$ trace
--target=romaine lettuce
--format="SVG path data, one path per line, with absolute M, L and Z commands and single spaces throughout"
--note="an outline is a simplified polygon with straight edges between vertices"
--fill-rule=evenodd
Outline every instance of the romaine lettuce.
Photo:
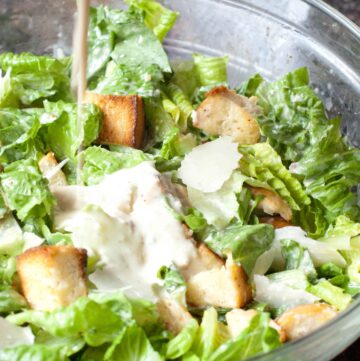
M 234 339 L 232 339 L 221 345 L 215 352 L 211 354 L 207 361 L 237 361 L 244 360 L 253 356 L 271 351 L 281 345 L 278 332 L 273 328 L 269 326 L 269 322 L 270 318 L 268 313 L 261 313 L 253 318 L 248 328 L 241 332 L 241 334 Z
M 281 158 L 269 144 L 265 143 L 259 143 L 249 146 L 240 146 L 239 151 L 243 156 L 240 161 L 240 171 L 247 176 L 263 183 L 264 187 L 273 190 L 282 198 L 286 201 L 293 210 L 300 210 L 305 205 L 310 204 L 310 199 L 305 193 L 300 182 L 289 172 L 283 164 Z M 251 179 L 244 182 L 246 182 L 253 186 Z
M 12 102 L 7 99 L 0 103 L 0 107 L 9 106 L 16 106 L 17 101 L 23 105 L 41 104 L 41 100 L 48 99 L 54 101 L 59 100 L 70 101 L 72 98 L 70 94 L 70 79 L 69 74 L 70 62 L 70 58 L 57 59 L 47 56 L 39 56 L 28 53 L 17 54 L 9 53 L 4 53 L 0 55 L 0 68 L 5 71 L 9 71 L 10 79 L 7 85 L 7 94 L 11 90 Z
M 211 231 L 203 240 L 207 245 L 217 253 L 225 256 L 227 252 L 231 252 L 234 260 L 241 263 L 248 275 L 251 275 L 252 271 L 259 256 L 269 249 L 272 245 L 274 238 L 274 231 L 273 227 L 267 224 L 249 225 L 233 224 L 235 225 L 230 225 L 220 231 Z
M 165 37 L 168 32 L 172 27 L 177 19 L 178 13 L 170 10 L 164 7 L 156 1 L 152 0 L 124 0 L 131 6 L 139 9 L 144 12 L 144 22 L 154 33 L 161 42 Z
M 16 161 L 5 167 L 4 172 L 0 173 L 1 185 L 6 197 L 6 202 L 10 208 L 10 209 L 15 211 L 18 218 L 23 221 L 30 218 L 42 218 L 46 216 L 51 215 L 54 203 L 54 199 L 48 187 L 48 182 L 43 178 L 35 161 L 29 159 Z

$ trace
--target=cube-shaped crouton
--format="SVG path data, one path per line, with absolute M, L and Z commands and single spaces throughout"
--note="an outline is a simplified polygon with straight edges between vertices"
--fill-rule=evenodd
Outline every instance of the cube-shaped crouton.
M 42 246 L 29 249 L 25 252 L 17 257 L 16 266 L 20 281 L 21 290 L 31 308 L 36 310 L 49 311 L 71 304 L 78 298 L 87 294 L 86 277 L 86 269 L 87 257 L 86 250 L 77 248 L 70 246 Z
M 233 91 L 224 86 L 219 86 L 207 93 L 205 100 L 201 103 L 196 111 L 196 115 L 193 121 L 193 125 L 198 128 L 203 130 L 206 134 L 216 136 L 230 136 L 237 142 L 244 145 L 257 143 L 260 138 L 260 128 L 256 120 L 257 115 L 261 114 L 261 110 L 257 105 L 257 97 L 248 98 L 237 94 Z
M 50 188 L 51 187 L 62 186 L 67 185 L 67 181 L 65 176 L 61 169 L 60 170 L 59 165 L 57 161 L 53 152 L 49 152 L 44 156 L 40 159 L 39 163 L 38 163 L 40 170 L 45 178 L 48 179 Z
M 122 145 L 136 148 L 140 148 L 143 142 L 144 130 L 144 116 L 143 101 L 141 97 L 137 95 L 104 95 L 91 92 L 87 92 L 85 96 L 85 102 L 94 104 L 99 107 L 103 114 L 102 126 L 98 140 L 99 144 L 105 144 Z
M 193 318 L 186 308 L 174 299 L 166 298 L 161 298 L 157 303 L 157 309 L 159 313 L 160 317 L 164 324 L 166 328 L 175 334 L 178 334 Z
M 209 306 L 229 308 L 240 308 L 247 304 L 252 299 L 252 291 L 251 287 L 248 283 L 247 276 L 242 267 L 233 262 L 230 257 L 226 262 L 225 266 L 201 272 L 196 274 L 188 280 L 186 298 L 188 303 L 196 307 L 204 307 Z
M 285 333 L 288 340 L 292 341 L 293 340 L 299 339 L 309 334 L 325 324 L 333 318 L 337 316 L 337 311 L 329 305 L 324 303 L 320 303 L 318 304 L 313 304 L 301 305 L 286 311 L 277 319 L 277 323 L 281 326 Z

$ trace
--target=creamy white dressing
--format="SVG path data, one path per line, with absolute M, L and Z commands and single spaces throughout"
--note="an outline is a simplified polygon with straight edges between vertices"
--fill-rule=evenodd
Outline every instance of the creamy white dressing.
M 182 223 L 174 215 L 169 204 L 178 211 L 181 204 L 171 193 L 173 189 L 165 175 L 160 174 L 154 167 L 152 162 L 144 162 L 130 169 L 123 169 L 105 177 L 100 184 L 93 186 L 64 186 L 55 188 L 53 192 L 58 201 L 58 205 L 55 212 L 55 225 L 58 230 L 63 230 L 73 233 L 74 246 L 86 248 L 90 255 L 99 256 L 103 267 L 90 276 L 90 280 L 100 289 L 113 289 L 125 287 L 127 293 L 141 297 L 154 298 L 152 290 L 154 284 L 158 283 L 157 274 L 160 266 L 174 264 L 180 268 L 184 268 L 196 257 L 197 251 L 193 241 L 186 236 Z

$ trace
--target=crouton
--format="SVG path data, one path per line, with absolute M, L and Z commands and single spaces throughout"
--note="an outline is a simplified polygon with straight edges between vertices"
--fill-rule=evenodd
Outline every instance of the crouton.
M 233 309 L 232 311 L 228 312 L 225 316 L 229 329 L 232 338 L 236 337 L 244 330 L 250 325 L 251 321 L 258 313 L 256 310 L 252 309 L 247 310 L 239 309 Z M 275 329 L 279 333 L 280 341 L 285 343 L 286 339 L 286 335 L 283 329 L 274 320 L 270 320 L 269 326 Z
M 78 298 L 87 294 L 86 279 L 86 269 L 87 255 L 85 249 L 80 249 L 70 246 L 40 246 L 29 249 L 25 252 L 17 257 L 16 262 L 16 266 L 20 281 L 21 291 L 32 309 L 44 311 L 50 311 L 70 304 Z
M 86 92 L 85 97 L 85 102 L 96 104 L 99 107 L 103 114 L 102 126 L 98 140 L 99 144 L 109 144 L 122 145 L 136 148 L 140 148 L 143 142 L 144 130 L 144 115 L 143 102 L 141 97 L 137 95 L 128 95 L 124 96 L 116 95 L 108 95 L 98 94 L 90 92 Z
M 285 312 L 277 319 L 277 323 L 281 326 L 285 333 L 288 340 L 295 340 L 301 338 L 317 329 L 336 316 L 337 312 L 328 304 L 320 303 L 318 304 L 310 304 L 298 306 Z
M 261 113 L 261 109 L 256 104 L 257 100 L 256 97 L 249 98 L 237 94 L 233 91 L 224 86 L 219 86 L 207 93 L 205 99 L 196 110 L 196 114 L 193 120 L 193 125 L 202 130 L 209 135 L 230 136 L 237 142 L 244 145 L 257 143 L 260 138 L 260 128 L 255 118 Z
M 166 328 L 175 334 L 178 334 L 193 318 L 192 316 L 185 307 L 175 300 L 167 298 L 163 298 L 158 301 L 156 305 L 159 314 L 161 319 L 165 325 Z
M 274 217 L 260 217 L 259 220 L 260 223 L 270 224 L 271 225 L 276 229 L 287 227 L 292 225 L 292 224 L 286 221 L 281 217 L 280 216 L 276 216 Z
M 50 187 L 61 186 L 67 185 L 67 181 L 65 176 L 61 169 L 57 161 L 53 152 L 49 152 L 44 156 L 40 159 L 39 163 L 38 163 L 40 170 L 45 178 L 48 179 Z
M 203 243 L 201 243 L 198 248 L 199 260 L 202 264 L 206 270 L 219 269 L 221 269 L 224 265 L 224 260 L 222 259 L 212 251 Z
M 263 188 L 259 188 L 249 187 L 252 194 L 256 196 L 259 195 L 265 196 L 258 205 L 258 208 L 261 209 L 266 213 L 271 215 L 278 214 L 287 221 L 290 221 L 292 218 L 292 212 L 288 204 L 279 196 L 275 193 L 269 190 Z
M 247 281 L 247 277 L 242 267 L 233 262 L 230 256 L 223 267 L 200 272 L 189 278 L 187 285 L 186 299 L 188 303 L 196 307 L 204 307 L 209 306 L 229 308 L 240 308 L 250 301 L 252 294 L 252 290 Z
M 224 260 L 222 259 L 208 248 L 205 244 L 201 243 L 198 247 L 196 257 L 193 258 L 187 266 L 181 269 L 181 272 L 186 281 L 195 275 L 201 272 L 210 270 L 215 269 L 221 269 L 224 265 Z M 188 236 L 191 238 L 191 235 Z

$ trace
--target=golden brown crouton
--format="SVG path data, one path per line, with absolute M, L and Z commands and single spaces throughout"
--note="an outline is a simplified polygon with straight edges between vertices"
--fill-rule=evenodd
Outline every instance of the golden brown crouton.
M 40 159 L 39 163 L 38 163 L 40 170 L 45 178 L 48 179 L 50 188 L 51 187 L 56 186 L 62 186 L 67 185 L 67 181 L 65 176 L 61 169 L 59 169 L 59 165 L 57 161 L 53 152 L 49 152 L 44 156 Z
M 85 95 L 85 102 L 96 104 L 99 107 L 103 114 L 102 126 L 98 140 L 99 144 L 114 144 L 127 146 L 136 148 L 140 148 L 143 142 L 144 128 L 144 117 L 143 102 L 141 97 L 137 95 L 127 95 L 123 96 L 117 95 L 108 95 L 98 94 L 91 92 L 87 92 Z
M 80 249 L 70 246 L 41 246 L 29 249 L 16 258 L 16 265 L 19 276 L 22 292 L 31 307 L 36 310 L 48 311 L 71 304 L 78 298 L 87 294 L 86 279 L 86 269 L 87 255 L 85 249 Z
M 276 214 L 280 214 L 286 221 L 290 221 L 292 218 L 292 212 L 288 204 L 279 196 L 275 193 L 269 190 L 262 188 L 249 187 L 253 195 L 257 196 L 258 195 L 263 195 L 264 197 L 258 205 L 258 208 L 263 210 L 266 213 L 271 215 Z
M 160 317 L 164 323 L 166 328 L 175 334 L 177 334 L 193 319 L 192 315 L 188 312 L 186 308 L 174 299 L 162 298 L 157 303 L 157 309 L 159 313 Z
M 195 120 L 193 118 L 193 125 L 202 130 L 209 135 L 214 135 L 231 136 L 234 140 L 240 144 L 256 144 L 260 138 L 260 128 L 255 118 L 261 113 L 261 109 L 256 104 L 257 98 L 253 97 L 249 98 L 237 94 L 233 91 L 224 86 L 219 86 L 207 93 L 205 99 L 199 106 L 196 112 Z
M 298 306 L 285 312 L 277 319 L 277 323 L 282 327 L 286 334 L 287 340 L 295 340 L 301 338 L 317 329 L 336 316 L 337 312 L 328 304 L 320 303 L 318 304 L 310 304 Z
M 239 309 L 234 309 L 225 315 L 231 336 L 234 338 L 236 337 L 244 330 L 250 325 L 251 321 L 258 313 L 256 310 L 252 309 L 247 310 Z M 279 334 L 281 343 L 286 341 L 286 335 L 284 331 L 274 320 L 270 320 L 269 326 L 275 329 Z
M 287 227 L 292 225 L 292 224 L 286 221 L 281 217 L 280 216 L 276 216 L 274 217 L 260 217 L 259 220 L 260 223 L 270 224 L 271 225 L 276 229 Z
M 212 251 L 203 243 L 201 243 L 198 248 L 199 260 L 202 264 L 206 270 L 219 269 L 221 269 L 224 265 L 224 260 L 217 255 Z
M 197 273 L 188 280 L 186 297 L 188 303 L 196 307 L 204 307 L 210 305 L 215 307 L 234 308 L 240 308 L 250 301 L 252 294 L 251 288 L 247 281 L 247 277 L 243 268 L 232 261 L 231 257 L 227 259 L 225 266 Z

